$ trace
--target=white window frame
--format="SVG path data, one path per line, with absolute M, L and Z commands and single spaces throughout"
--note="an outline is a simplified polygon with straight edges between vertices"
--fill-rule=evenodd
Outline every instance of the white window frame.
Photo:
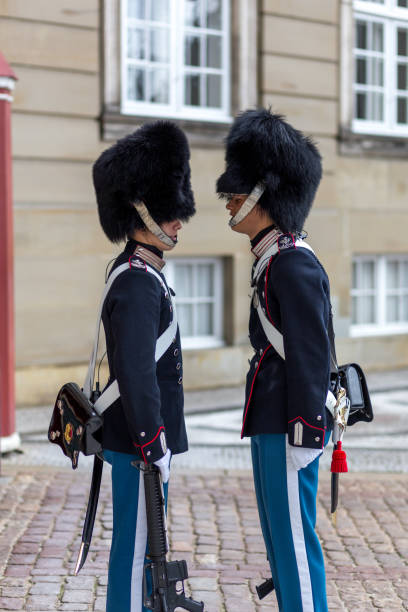
M 397 27 L 408 28 L 408 8 L 397 7 L 397 0 L 384 0 L 384 4 L 368 1 L 354 0 L 353 4 L 354 16 L 354 26 L 358 19 L 373 22 L 382 23 L 384 28 L 384 82 L 383 86 L 384 94 L 384 122 L 379 122 L 355 118 L 355 89 L 363 89 L 362 85 L 356 84 L 355 71 L 355 54 L 365 54 L 357 50 L 355 44 L 355 32 L 352 38 L 353 42 L 352 91 L 352 129 L 355 133 L 366 134 L 374 134 L 384 136 L 408 137 L 408 125 L 397 124 L 396 100 L 398 95 L 396 85 L 396 72 L 397 58 L 395 46 Z M 367 90 L 372 91 L 373 87 L 368 85 Z
M 183 349 L 196 349 L 215 348 L 224 346 L 225 342 L 223 338 L 223 325 L 224 299 L 223 290 L 224 286 L 223 279 L 223 271 L 224 267 L 222 258 L 216 257 L 176 257 L 168 259 L 164 271 L 168 283 L 176 292 L 175 302 L 177 307 L 177 289 L 174 285 L 175 275 L 175 266 L 177 263 L 184 264 L 210 264 L 214 265 L 214 309 L 213 313 L 214 317 L 214 334 L 210 335 L 194 336 L 186 336 L 181 333 L 181 343 Z M 199 303 L 200 299 L 196 297 L 196 303 Z M 195 278 L 193 274 L 193 283 Z
M 374 262 L 375 286 L 374 292 L 375 298 L 375 322 L 370 324 L 351 324 L 350 329 L 350 337 L 356 337 L 403 334 L 408 332 L 408 322 L 387 322 L 386 317 L 387 284 L 386 271 L 387 263 L 391 261 L 399 261 L 408 262 L 408 254 L 404 255 L 398 254 L 388 254 L 386 255 L 359 255 L 353 257 L 353 263 L 368 261 Z M 361 290 L 351 288 L 350 293 L 351 297 L 358 296 Z
M 171 51 L 170 64 L 170 101 L 168 105 L 134 101 L 127 100 L 127 0 L 121 0 L 120 8 L 121 12 L 121 113 L 125 115 L 133 115 L 151 117 L 164 117 L 172 119 L 178 119 L 197 120 L 209 122 L 231 122 L 230 100 L 231 90 L 230 83 L 231 79 L 230 58 L 230 38 L 231 34 L 230 21 L 230 0 L 223 0 L 223 12 L 222 17 L 224 26 L 222 37 L 223 41 L 221 55 L 226 64 L 222 71 L 221 82 L 223 103 L 221 108 L 217 109 L 199 106 L 195 107 L 184 105 L 184 74 L 195 71 L 185 66 L 184 61 L 184 35 L 186 31 L 209 34 L 213 33 L 219 35 L 221 31 L 204 28 L 193 28 L 184 25 L 184 12 L 185 2 L 178 0 L 170 0 L 170 47 Z M 217 69 L 197 67 L 197 72 L 208 74 L 221 72 Z

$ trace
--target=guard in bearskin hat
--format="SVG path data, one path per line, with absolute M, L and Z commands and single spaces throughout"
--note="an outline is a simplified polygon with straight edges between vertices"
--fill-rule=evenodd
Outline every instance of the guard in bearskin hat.
M 329 279 L 305 238 L 303 228 L 321 178 L 321 158 L 314 143 L 279 116 L 265 109 L 245 111 L 235 119 L 226 141 L 226 169 L 217 182 L 217 193 L 226 200 L 232 230 L 249 236 L 254 259 L 251 280 L 253 293 L 250 311 L 249 334 L 254 353 L 247 376 L 246 397 L 241 437 L 250 437 L 254 480 L 261 525 L 272 577 L 258 588 L 260 598 L 275 590 L 280 610 L 295 612 L 327 611 L 324 564 L 322 552 L 315 529 L 319 458 L 330 436 L 330 416 L 325 409 L 330 383 L 330 344 L 328 333 L 330 310 Z
M 124 264 L 124 270 L 115 278 L 103 305 L 102 318 L 105 330 L 110 377 L 107 387 L 117 380 L 116 393 L 119 397 L 105 409 L 102 440 L 104 458 L 112 465 L 113 517 L 113 532 L 109 566 L 107 612 L 139 612 L 146 609 L 142 602 L 142 582 L 147 540 L 146 510 L 142 474 L 131 464 L 136 460 L 157 464 L 161 470 L 166 497 L 171 455 L 184 452 L 188 449 L 183 411 L 182 362 L 180 339 L 172 296 L 163 273 L 163 252 L 175 247 L 183 221 L 187 221 L 196 211 L 190 182 L 189 147 L 184 133 L 171 122 L 159 121 L 146 124 L 102 153 L 92 168 L 100 222 L 105 233 L 112 242 L 127 241 L 123 251 L 114 262 L 110 274 Z

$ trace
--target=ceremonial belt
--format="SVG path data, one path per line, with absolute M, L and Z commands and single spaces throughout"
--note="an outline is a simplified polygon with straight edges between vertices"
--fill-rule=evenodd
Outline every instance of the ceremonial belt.
M 129 263 L 124 263 L 114 269 L 106 283 L 101 299 L 97 319 L 95 337 L 87 374 L 84 384 L 83 389 L 84 394 L 90 399 L 93 387 L 99 340 L 101 320 L 103 307 L 105 300 L 114 281 L 121 273 L 129 269 Z M 167 350 L 176 336 L 177 330 L 177 318 L 175 305 L 171 298 L 171 294 L 163 278 L 150 266 L 145 262 L 145 270 L 157 278 L 171 303 L 173 316 L 171 322 L 165 331 L 156 339 L 155 361 L 157 362 Z M 117 380 L 113 380 L 110 384 L 103 392 L 94 404 L 95 411 L 100 415 L 116 401 L 120 396 L 120 392 Z
M 262 256 L 256 264 L 252 275 L 252 279 L 255 284 L 253 295 L 253 303 L 256 308 L 259 319 L 264 332 L 268 340 L 273 347 L 282 359 L 285 360 L 285 354 L 283 336 L 281 332 L 269 321 L 260 303 L 256 285 L 262 273 L 267 266 L 270 260 L 280 249 L 276 241 Z M 336 399 L 332 392 L 328 390 L 326 401 L 326 407 L 333 416 Z M 309 250 L 314 254 L 312 247 L 303 240 L 298 238 L 295 243 L 295 248 L 304 248 Z

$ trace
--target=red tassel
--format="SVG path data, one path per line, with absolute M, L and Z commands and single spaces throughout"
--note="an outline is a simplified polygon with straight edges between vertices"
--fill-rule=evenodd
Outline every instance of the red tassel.
M 335 450 L 333 451 L 331 467 L 331 473 L 341 473 L 348 472 L 346 452 L 342 450 L 342 441 L 337 442 Z

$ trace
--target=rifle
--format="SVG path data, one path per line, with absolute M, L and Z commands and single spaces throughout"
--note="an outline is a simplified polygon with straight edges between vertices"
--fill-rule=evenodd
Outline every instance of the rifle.
M 131 463 L 143 472 L 144 480 L 148 536 L 148 545 L 150 562 L 144 565 L 143 580 L 143 602 L 145 607 L 156 612 L 174 612 L 175 609 L 179 608 L 193 612 L 203 612 L 205 603 L 196 601 L 185 595 L 184 582 L 188 577 L 186 560 L 167 562 L 166 555 L 169 549 L 168 543 L 165 504 L 162 483 L 159 468 L 153 464 L 144 464 L 140 461 Z M 150 574 L 152 589 L 151 596 L 147 590 L 147 581 Z M 176 588 L 181 581 L 181 590 Z

